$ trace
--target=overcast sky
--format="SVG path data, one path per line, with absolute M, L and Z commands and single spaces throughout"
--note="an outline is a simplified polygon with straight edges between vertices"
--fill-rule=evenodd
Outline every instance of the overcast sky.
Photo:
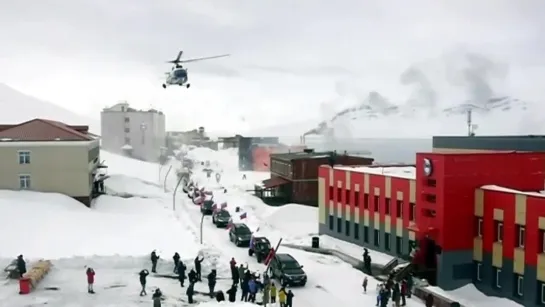
M 545 95 L 544 75 L 545 59 L 545 1 L 539 0 L 397 0 L 221 0 L 69 0 L 0 1 L 0 81 L 33 95 L 53 102 L 80 113 L 97 117 L 101 108 L 125 99 L 137 107 L 153 106 L 167 112 L 170 128 L 189 129 L 199 125 L 227 131 L 274 125 L 282 121 L 295 122 L 302 118 L 321 118 L 324 103 L 330 105 L 327 109 L 339 109 L 353 102 L 354 97 L 375 90 L 402 104 L 411 91 L 400 80 L 400 75 L 411 65 L 425 65 L 431 74 L 456 54 L 477 53 L 498 64 L 502 71 L 500 81 L 493 90 L 527 99 L 536 99 Z M 161 88 L 163 73 L 171 68 L 163 62 L 174 58 L 181 48 L 185 57 L 194 57 L 231 53 L 231 57 L 188 65 L 192 88 Z M 439 74 L 430 78 L 439 80 L 446 77 Z

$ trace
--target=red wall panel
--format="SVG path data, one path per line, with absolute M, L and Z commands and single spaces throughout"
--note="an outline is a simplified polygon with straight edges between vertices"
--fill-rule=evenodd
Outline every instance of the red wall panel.
M 537 255 L 542 252 L 543 239 L 540 235 L 539 224 L 539 217 L 545 217 L 545 197 L 533 197 L 527 196 L 526 227 L 525 257 L 526 264 L 533 265 L 537 265 Z
M 270 155 L 273 151 L 275 147 L 270 147 L 261 146 L 253 148 L 252 152 L 253 160 L 253 170 L 256 171 L 261 171 L 266 172 L 270 171 Z

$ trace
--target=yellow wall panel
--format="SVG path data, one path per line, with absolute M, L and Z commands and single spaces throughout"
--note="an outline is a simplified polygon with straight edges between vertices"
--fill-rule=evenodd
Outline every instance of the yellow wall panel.
M 338 180 L 340 181 L 337 181 L 337 188 L 343 188 L 343 186 L 342 181 Z
M 484 191 L 481 189 L 477 189 L 475 190 L 474 203 L 474 215 L 479 217 L 483 217 L 484 215 Z
M 376 196 L 380 196 L 380 188 L 378 187 L 374 187 L 373 195 Z
M 492 253 L 492 264 L 493 266 L 498 268 L 502 268 L 503 264 L 503 247 L 502 243 L 498 242 L 494 242 L 493 244 Z
M 351 172 L 349 171 L 345 171 L 345 189 L 350 190 L 351 190 Z
M 526 225 L 526 214 L 527 200 L 527 196 L 523 194 L 516 194 L 515 197 L 515 223 L 519 225 Z
M 351 219 L 351 209 L 350 205 L 345 205 L 345 220 L 350 221 Z
M 416 236 L 414 231 L 409 231 L 408 234 L 409 236 L 409 240 L 414 241 L 416 240 Z
M 364 174 L 364 193 L 369 194 L 370 190 L 370 178 L 369 174 Z
M 329 186 L 334 186 L 334 171 L 332 167 L 329 167 Z
M 545 230 L 545 217 L 539 217 L 538 221 L 539 229 L 544 230 Z
M 360 222 L 360 211 L 358 207 L 355 207 L 354 220 L 355 223 L 359 224 Z
M 330 200 L 329 202 L 328 211 L 329 215 L 334 215 L 334 212 L 335 204 L 333 200 Z
M 503 221 L 504 219 L 504 211 L 501 209 L 499 209 L 495 208 L 493 212 L 493 216 L 495 221 Z
M 396 221 L 396 235 L 400 237 L 404 236 L 403 235 L 403 220 L 401 218 L 397 218 Z
M 403 201 L 401 200 L 403 200 L 403 196 L 404 196 L 402 191 L 397 191 L 396 195 L 396 199 L 399 200 Z
M 524 275 L 525 265 L 525 254 L 524 249 L 520 248 L 515 248 L 514 253 L 514 255 L 513 272 L 520 275 Z
M 473 259 L 477 261 L 483 261 L 483 245 L 482 238 L 478 237 L 476 237 L 474 238 L 473 247 Z
M 318 195 L 319 193 L 318 200 L 319 209 L 318 212 L 318 219 L 320 224 L 326 224 L 326 199 L 325 192 L 326 188 L 325 187 L 326 185 L 325 178 L 319 178 L 318 181 Z
M 355 184 L 355 190 L 356 192 L 360 192 L 360 185 L 359 184 Z M 356 201 L 358 201 L 357 199 Z
M 410 189 L 409 202 L 414 203 L 416 203 L 416 182 L 415 180 L 411 180 L 409 181 L 410 187 Z
M 386 214 L 384 221 L 385 226 L 384 224 L 385 233 L 391 233 L 391 217 L 387 215 Z
M 390 176 L 386 176 L 385 179 L 385 197 L 390 198 L 391 198 L 391 178 Z
M 537 279 L 542 282 L 545 282 L 545 254 L 538 254 L 537 265 Z
M 380 218 L 379 213 L 375 212 L 373 216 L 373 220 L 374 226 L 375 229 L 379 229 L 380 227 Z
M 364 226 L 370 226 L 369 210 L 365 209 L 364 210 Z
M 342 213 L 343 205 L 341 203 L 337 203 L 337 209 L 336 216 L 340 218 L 343 218 L 343 211 Z

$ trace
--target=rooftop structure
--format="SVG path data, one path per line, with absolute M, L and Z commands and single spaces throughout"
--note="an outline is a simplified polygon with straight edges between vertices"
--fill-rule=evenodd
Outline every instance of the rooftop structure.
M 416 179 L 416 167 L 413 165 L 393 166 L 387 165 L 381 166 L 383 165 L 359 166 L 339 166 L 335 165 L 334 169 L 363 173 L 371 174 L 380 175 L 399 178 L 410 179 Z

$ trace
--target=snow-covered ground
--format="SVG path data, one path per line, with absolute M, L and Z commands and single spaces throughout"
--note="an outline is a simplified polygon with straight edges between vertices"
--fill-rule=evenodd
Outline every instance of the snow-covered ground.
M 173 197 L 172 193 L 176 180 L 175 171 L 171 171 L 166 179 L 166 192 L 162 186 L 167 167 L 126 158 L 101 151 L 101 156 L 109 167 L 106 188 L 111 195 L 101 196 L 90 209 L 65 196 L 45 193 L 0 191 L 0 222 L 4 228 L 0 235 L 0 265 L 6 266 L 17 254 L 23 254 L 30 264 L 39 259 L 52 259 L 54 266 L 52 270 L 30 295 L 18 295 L 17 281 L 6 281 L 0 285 L 0 306 L 85 306 L 116 307 L 151 306 L 150 294 L 146 297 L 139 297 L 138 270 L 150 268 L 149 253 L 155 249 L 162 257 L 158 269 L 159 273 L 170 274 L 173 268 L 171 257 L 175 251 L 179 252 L 184 262 L 191 268 L 193 258 L 199 253 L 204 254 L 203 274 L 216 267 L 219 277 L 228 277 L 228 261 L 232 256 L 240 263 L 248 263 L 253 270 L 260 271 L 265 267 L 247 254 L 247 249 L 237 247 L 228 241 L 227 230 L 215 228 L 208 216 L 203 220 L 203 244 L 199 244 L 201 215 L 198 206 L 194 205 L 181 190 Z M 231 212 L 238 206 L 247 214 L 246 223 L 275 242 L 281 236 L 284 241 L 294 243 L 306 241 L 317 232 L 316 214 L 314 209 L 293 204 L 279 208 L 268 207 L 245 191 L 269 175 L 246 172 L 247 178 L 243 180 L 230 151 L 216 152 L 213 160 L 200 149 L 198 156 L 202 161 L 211 160 L 212 167 L 223 170 L 220 184 L 215 182 L 215 177 L 207 178 L 204 172 L 195 172 L 195 181 L 214 190 L 217 202 L 226 201 Z M 364 275 L 337 258 L 281 247 L 281 252 L 290 253 L 303 265 L 309 279 L 305 288 L 294 288 L 294 305 L 302 307 L 339 305 L 350 306 L 373 306 L 375 301 L 374 289 L 367 294 L 362 294 L 361 283 Z M 159 286 L 167 296 L 163 306 L 186 306 L 179 298 L 186 294 L 176 280 L 150 276 L 148 282 L 148 292 Z M 85 290 L 85 266 L 92 266 L 96 271 L 96 295 L 89 295 Z M 478 302 L 480 307 L 492 300 L 474 290 L 470 302 Z M 350 249 L 335 239 L 322 238 L 324 245 L 346 250 Z M 226 290 L 229 286 L 229 279 L 220 279 L 216 288 Z M 424 306 L 418 300 L 409 300 L 407 307 Z M 198 283 L 196 289 L 204 292 L 205 284 Z M 217 306 L 215 302 L 199 305 L 204 307 Z M 375 281 L 370 279 L 370 290 L 376 287 Z M 176 209 L 172 210 L 172 200 L 176 200 Z M 205 301 L 209 298 L 197 296 L 197 300 Z M 458 298 L 459 293 L 447 293 Z M 482 299 L 474 299 L 475 295 L 480 295 Z M 225 194 L 220 186 L 228 190 Z

